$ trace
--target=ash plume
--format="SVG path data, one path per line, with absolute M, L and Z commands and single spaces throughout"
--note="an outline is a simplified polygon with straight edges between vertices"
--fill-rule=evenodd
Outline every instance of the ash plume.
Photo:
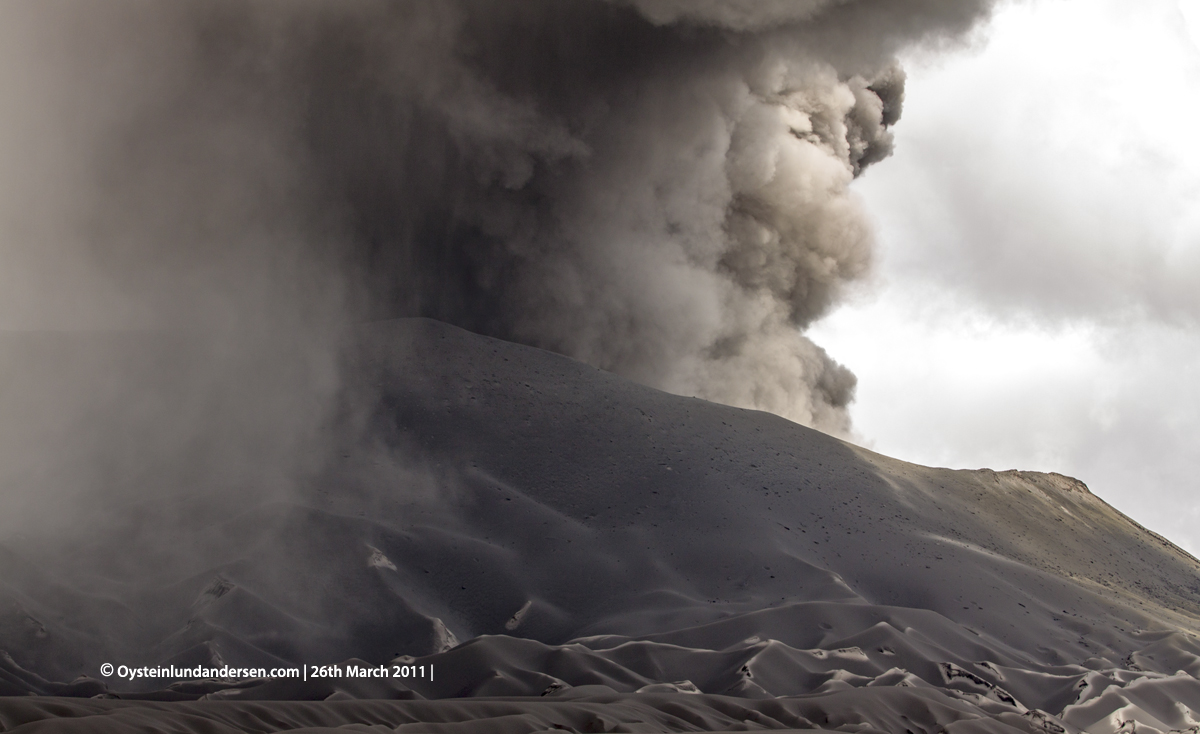
M 187 344 L 61 354 L 45 343 L 5 362 L 6 380 L 22 389 L 6 398 L 5 481 L 35 506 L 45 486 L 78 488 L 59 497 L 85 496 L 95 482 L 239 488 L 273 466 L 282 477 L 318 440 L 320 417 L 335 391 L 338 330 L 358 320 L 420 315 L 561 352 L 662 389 L 765 410 L 835 433 L 846 433 L 855 378 L 801 333 L 871 266 L 871 231 L 848 187 L 854 177 L 889 154 L 903 96 L 903 75 L 893 60 L 903 47 L 958 38 L 990 10 L 985 0 L 519 0 L 213 0 L 171 3 L 11 0 L 0 7 L 0 164 L 0 329 L 169 332 Z

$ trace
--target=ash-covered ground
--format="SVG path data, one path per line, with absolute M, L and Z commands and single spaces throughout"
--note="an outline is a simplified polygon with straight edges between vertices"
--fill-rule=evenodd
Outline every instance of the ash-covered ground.
M 0 558 L 0 639 L 9 655 L 0 666 L 1 725 L 5 731 L 57 730 L 270 731 L 362 724 L 402 731 L 723 731 L 771 729 L 865 731 L 1183 731 L 1200 721 L 1200 562 L 1106 505 L 1077 480 L 1050 473 L 940 470 L 895 461 L 769 414 L 659 392 L 559 355 L 469 333 L 438 322 L 416 318 L 364 325 L 349 340 L 337 410 L 322 431 L 336 449 L 293 493 L 224 504 L 219 514 L 176 494 L 128 507 L 122 517 L 159 519 L 158 533 L 130 524 L 46 545 L 10 542 Z M 104 662 L 134 666 L 432 666 L 432 678 L 197 681 L 103 678 Z

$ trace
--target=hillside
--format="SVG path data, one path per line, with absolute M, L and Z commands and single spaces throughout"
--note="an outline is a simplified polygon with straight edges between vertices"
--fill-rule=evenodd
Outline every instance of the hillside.
M 963 719 L 1026 730 L 1114 731 L 1131 719 L 1161 731 L 1196 727 L 1200 712 L 1200 562 L 1108 506 L 1077 480 L 1051 473 L 937 470 L 890 459 L 774 416 L 655 391 L 555 354 L 479 336 L 427 319 L 372 323 L 353 335 L 337 415 L 325 429 L 330 458 L 291 492 L 214 516 L 194 497 L 173 511 L 179 525 L 152 565 L 157 535 L 138 535 L 134 522 L 123 532 L 71 543 L 43 557 L 14 546 L 0 554 L 0 647 L 12 655 L 0 668 L 0 694 L 107 694 L 224 700 L 548 696 L 569 709 L 594 700 L 619 723 L 640 705 L 667 712 L 680 691 L 717 726 L 728 696 L 768 717 L 762 701 L 778 700 L 777 728 L 833 728 L 855 722 L 897 732 L 900 713 L 925 710 L 927 732 Z M 100 663 L 263 666 L 388 661 L 409 655 L 439 671 L 436 680 L 174 684 L 169 681 L 77 681 L 73 689 L 49 681 L 96 675 Z M 0 730 L 41 718 L 32 701 L 0 703 Z M 129 704 L 98 702 L 72 709 L 76 716 L 120 716 Z M 545 730 L 554 722 L 532 701 L 522 714 Z M 481 718 L 461 701 L 445 717 Z M 342 711 L 322 726 L 360 721 Z

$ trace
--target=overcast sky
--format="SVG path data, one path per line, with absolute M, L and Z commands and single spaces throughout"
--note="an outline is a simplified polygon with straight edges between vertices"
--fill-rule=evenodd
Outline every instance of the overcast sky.
M 1080 478 L 1102 499 L 1193 553 L 1200 551 L 1200 144 L 1200 0 L 1037 0 L 1004 6 L 973 47 L 953 53 L 905 59 L 910 78 L 894 156 L 855 183 L 876 223 L 880 245 L 875 280 L 813 330 L 813 339 L 859 375 L 858 399 L 852 413 L 862 444 L 891 456 L 940 467 L 1053 470 Z

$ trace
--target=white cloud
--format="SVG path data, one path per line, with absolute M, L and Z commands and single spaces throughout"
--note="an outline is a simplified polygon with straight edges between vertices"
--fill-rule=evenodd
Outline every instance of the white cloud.
M 1185 20 L 1185 28 L 1195 47 L 1200 51 L 1200 0 L 1179 0 L 1178 7 Z
M 1054 470 L 1080 477 L 1114 506 L 1190 549 L 1200 549 L 1200 535 L 1193 520 L 1200 515 L 1200 458 L 1194 448 L 1200 432 L 1200 322 L 1200 151 L 1191 131 L 1200 115 L 1200 56 L 1194 40 L 1199 2 L 1162 0 L 1134 5 L 1107 0 L 1046 0 L 1003 7 L 988 30 L 989 43 L 942 60 L 912 59 L 904 118 L 896 127 L 897 155 L 855 184 L 877 222 L 882 247 L 878 289 L 819 324 L 811 336 L 859 375 L 859 397 L 852 416 L 865 443 L 880 451 L 916 462 L 955 466 Z

